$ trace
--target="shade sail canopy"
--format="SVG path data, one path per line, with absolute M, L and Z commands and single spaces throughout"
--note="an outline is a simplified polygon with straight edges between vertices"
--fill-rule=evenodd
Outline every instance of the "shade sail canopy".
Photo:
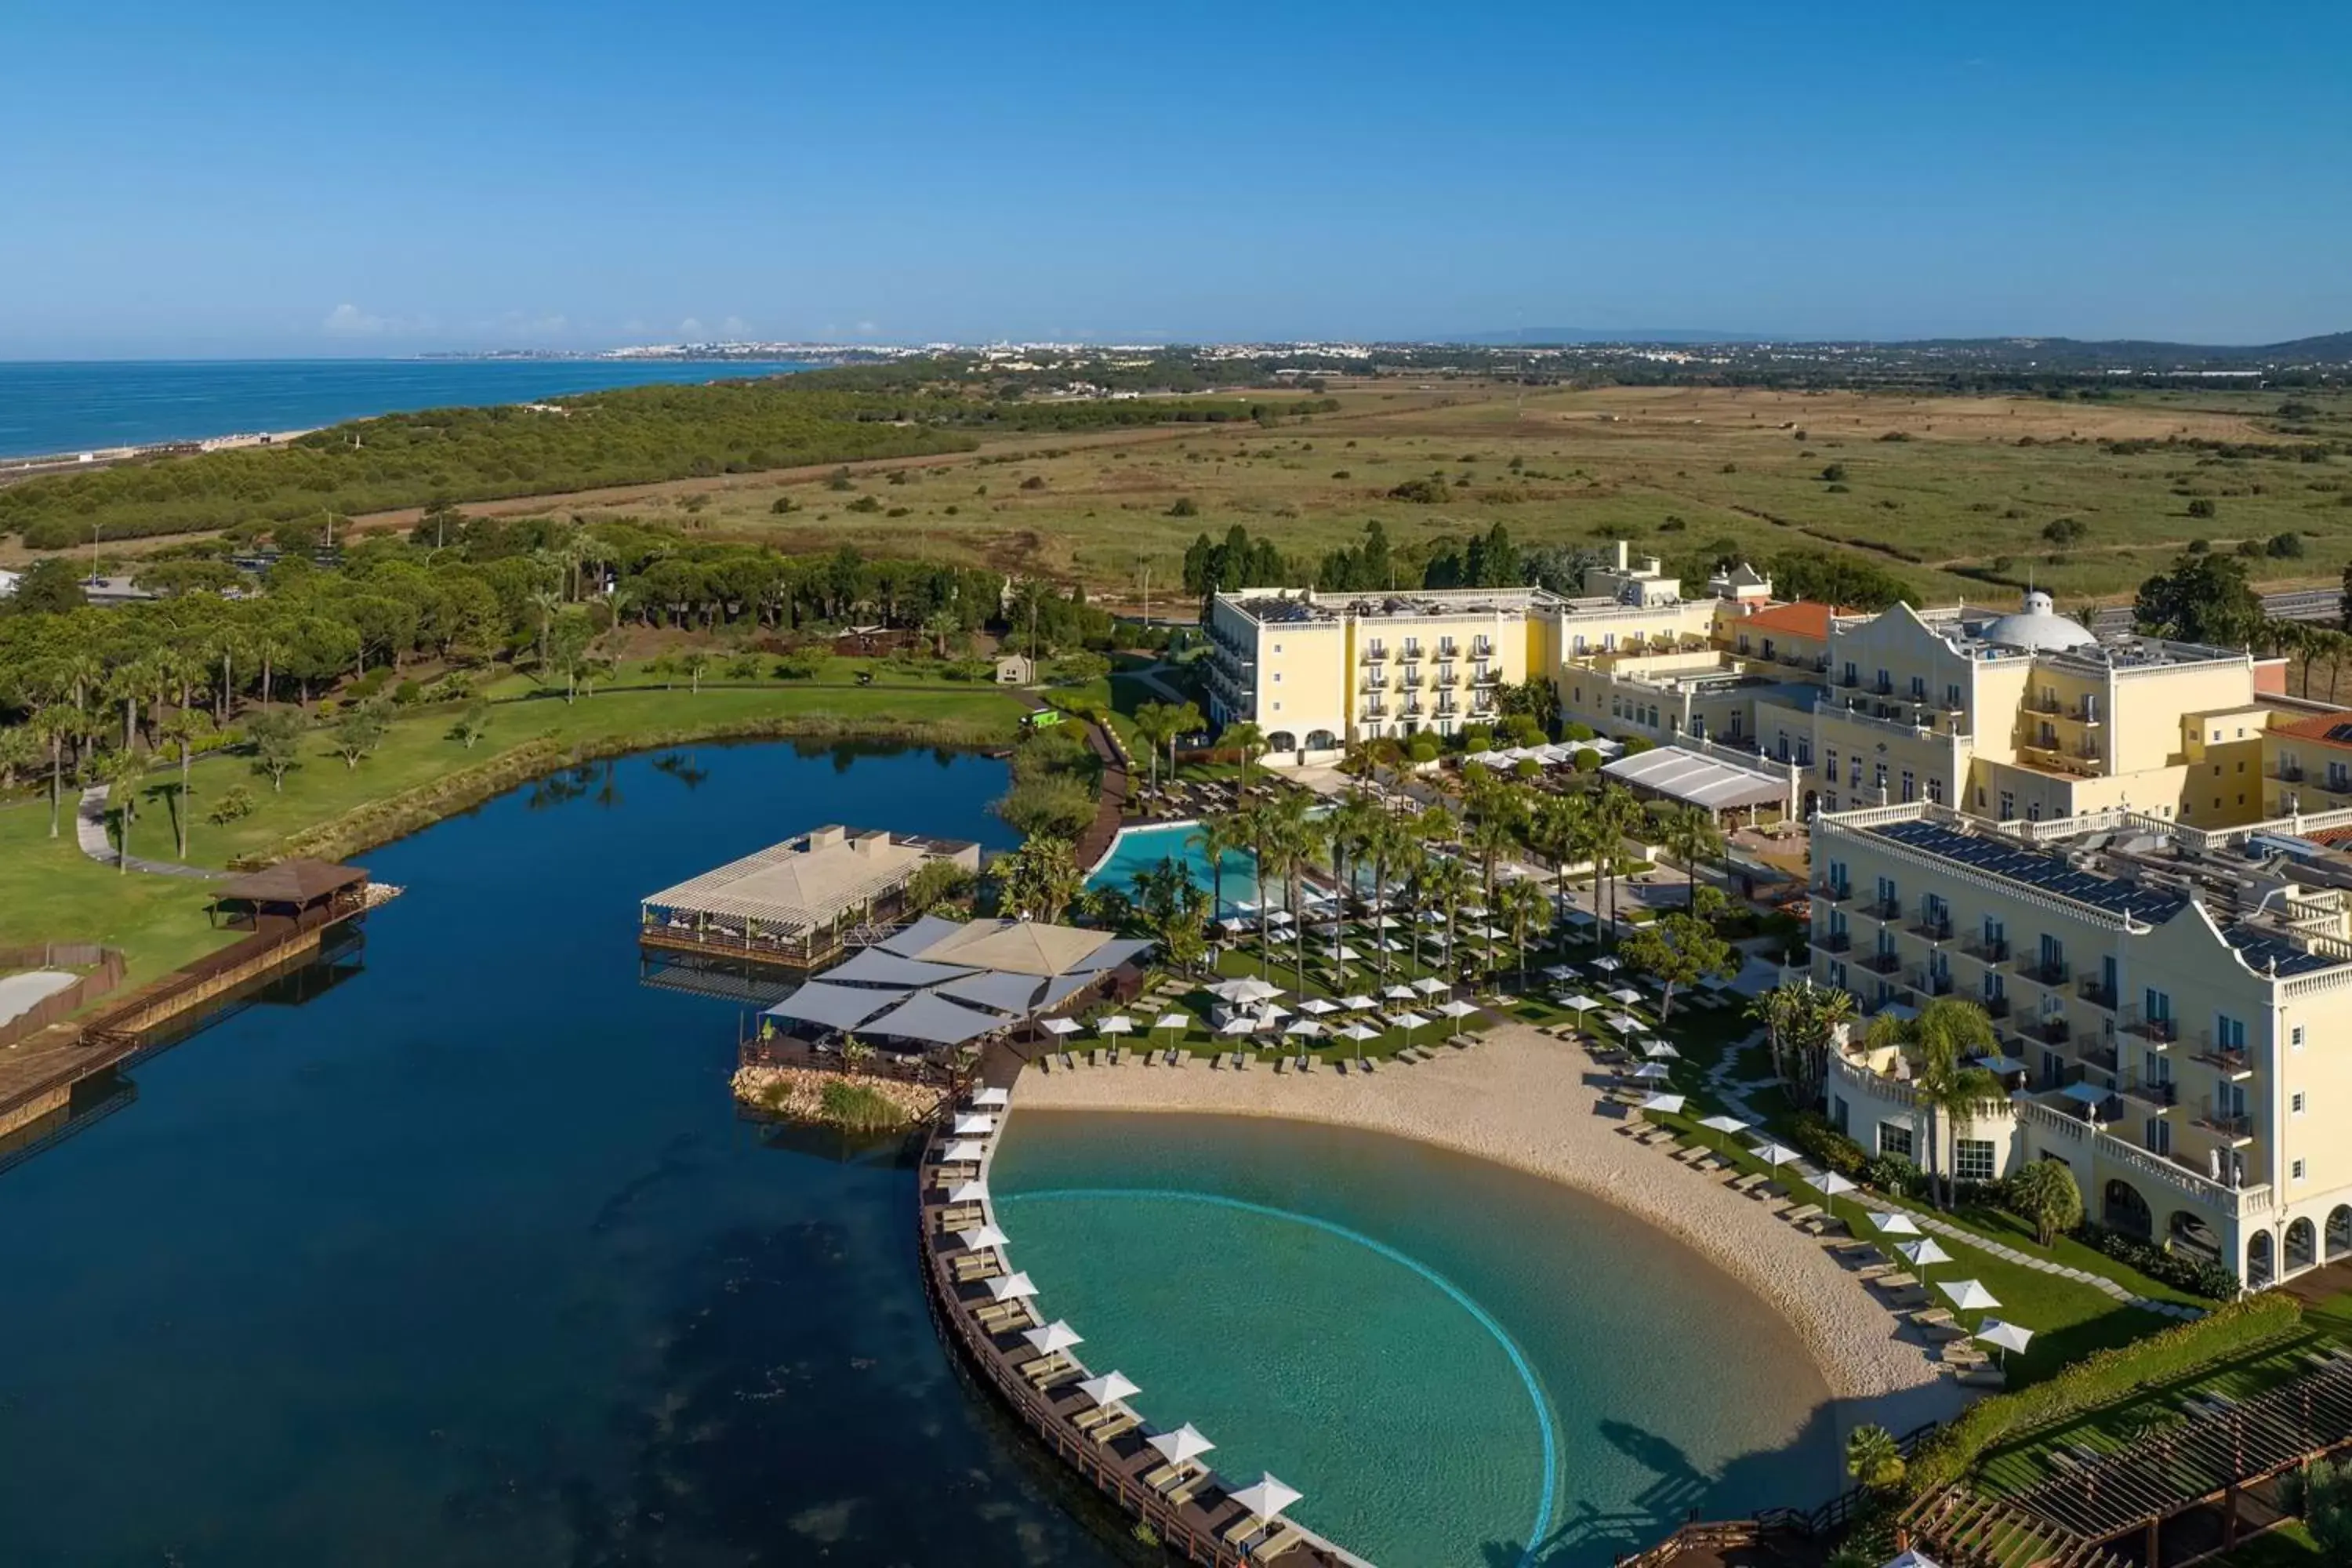
M 1283 994 L 1281 988 L 1257 977 L 1244 976 L 1217 983 L 1208 988 L 1211 994 L 1228 1003 L 1244 1005 L 1273 998 Z
M 1311 1037 L 1320 1035 L 1324 1026 L 1310 1017 L 1301 1016 L 1291 1019 L 1280 1031 L 1286 1036 L 1299 1037 Z
M 950 1142 L 941 1152 L 940 1159 L 942 1163 L 978 1163 L 986 1157 L 986 1145 L 975 1140 L 964 1139 Z
M 1216 1445 L 1188 1423 L 1172 1432 L 1156 1434 L 1146 1440 L 1171 1463 L 1185 1463 L 1213 1448 Z
M 984 1108 L 1001 1108 L 1009 1105 L 1011 1096 L 1008 1089 L 998 1086 L 987 1086 L 977 1090 L 972 1097 L 973 1104 Z
M 1915 1236 L 1920 1234 L 1918 1226 L 1908 1215 L 1898 1211 L 1886 1211 L 1872 1215 L 1872 1221 L 1882 1234 L 1893 1236 Z
M 1300 1500 L 1304 1494 L 1274 1478 L 1270 1473 L 1263 1473 L 1260 1481 L 1233 1493 L 1234 1500 L 1242 1506 L 1251 1517 L 1269 1521 Z
M 1613 1029 L 1622 1034 L 1644 1031 L 1645 1026 L 1640 1018 L 1621 1011 L 1611 1014 L 1605 1021 Z
M 1045 984 L 1037 977 L 991 972 L 961 973 L 935 986 L 937 994 L 948 999 L 1007 1015 L 1023 1016 L 1044 1005 Z M 869 949 L 861 957 L 887 957 Z M 940 966 L 918 963 L 917 968 L 935 968 Z M 890 960 L 896 963 L 911 963 L 904 960 Z
M 1448 994 L 1452 988 L 1449 983 L 1433 975 L 1423 977 L 1412 983 L 1412 989 L 1423 995 L 1435 995 Z
M 1066 1321 L 1057 1320 L 1045 1325 L 1023 1331 L 1022 1337 L 1042 1353 L 1055 1353 L 1083 1342 L 1083 1338 Z
M 1006 1245 L 1011 1237 L 992 1223 L 957 1232 L 958 1240 L 966 1249 L 974 1251 Z
M 1642 1005 L 1644 999 L 1641 992 L 1630 986 L 1622 986 L 1607 993 L 1610 999 L 1628 1006 Z
M 1056 1016 L 1044 1020 L 1042 1026 L 1055 1036 L 1065 1037 L 1077 1033 L 1083 1027 L 1076 1020 L 1065 1016 Z
M 1226 1018 L 1216 1029 L 1220 1035 L 1239 1035 L 1252 1033 L 1258 1027 L 1259 1020 L 1248 1013 L 1236 1012 Z
M 1340 999 L 1339 1005 L 1342 1009 L 1351 1011 L 1360 1011 L 1373 1008 L 1377 1004 L 1373 997 L 1360 994 L 1352 994 Z
M 997 1123 L 994 1118 L 986 1114 L 969 1112 L 957 1115 L 951 1125 L 950 1133 L 957 1138 L 974 1138 L 992 1135 L 997 1130 Z
M 1664 1063 L 1645 1062 L 1631 1070 L 1628 1076 L 1634 1079 L 1646 1082 L 1665 1079 L 1670 1076 L 1670 1070 Z
M 999 1302 L 1034 1296 L 1038 1289 L 1025 1272 L 1016 1272 L 1010 1275 L 990 1279 L 984 1282 L 991 1296 Z
M 855 1028 L 908 997 L 907 992 L 837 985 L 825 981 L 809 981 L 766 1011 L 764 1016 L 845 1030 Z
M 1647 1112 L 1653 1110 L 1669 1114 L 1680 1113 L 1686 1103 L 1685 1096 L 1665 1092 L 1649 1095 L 1637 1108 Z
M 824 973 L 826 982 L 911 988 L 956 980 L 971 973 L 967 967 L 936 964 L 903 957 L 872 946 L 859 952 Z
M 1602 1005 L 1599 999 L 1580 994 L 1562 999 L 1560 1005 L 1564 1007 L 1580 1014 Z
M 1339 1036 L 1352 1042 L 1360 1043 L 1380 1038 L 1381 1031 L 1358 1022 L 1338 1032 Z
M 1148 952 L 1154 943 L 1145 939 L 1114 939 L 1102 943 L 1090 953 L 1070 964 L 1065 973 L 1071 975 L 1093 975 L 1117 967 Z
M 1115 1036 L 1135 1031 L 1136 1026 L 1134 1019 L 1125 1015 L 1112 1015 L 1097 1020 L 1095 1026 L 1097 1034 L 1106 1036 Z
M 1951 1261 L 1951 1258 L 1931 1236 L 1899 1245 L 1897 1250 L 1915 1266 L 1922 1268 Z
M 1457 999 L 1451 999 L 1438 1005 L 1436 1011 L 1445 1017 L 1456 1019 L 1475 1015 L 1479 1010 L 1475 1005 Z
M 1755 1155 L 1769 1166 L 1777 1169 L 1780 1165 L 1796 1163 L 1801 1157 L 1797 1152 L 1776 1142 L 1769 1142 L 1754 1151 Z
M 909 955 L 931 963 L 1045 977 L 1076 973 L 1112 938 L 1101 931 L 1038 921 L 1010 920 L 980 920 L 956 925 L 952 931 Z
M 1601 772 L 1627 784 L 1713 810 L 1787 804 L 1791 789 L 1785 773 L 1779 776 L 1738 765 L 1711 755 L 1668 745 L 1605 762 Z
M 886 952 L 910 958 L 915 957 L 928 948 L 961 929 L 961 922 L 939 916 L 926 914 L 909 925 L 884 938 L 875 945 Z
M 2001 1305 L 2000 1301 L 1976 1279 L 1938 1282 L 1938 1289 L 1959 1309 L 1969 1310 L 1989 1310 Z
M 930 993 L 918 994 L 899 1006 L 872 1020 L 866 1026 L 871 1033 L 887 1038 L 953 1046 L 1003 1029 L 1007 1022 L 999 1016 L 967 1007 Z
M 1719 1114 L 1704 1119 L 1698 1125 L 1709 1130 L 1726 1133 L 1738 1133 L 1748 1131 L 1749 1124 L 1740 1119 L 1725 1114 Z
M 2033 1331 L 1999 1320 L 1987 1320 L 1971 1337 L 2006 1351 L 2024 1352 L 2033 1337 Z
M 1305 1013 L 1317 1016 L 1321 1016 L 1339 1010 L 1338 1005 L 1324 997 L 1308 997 L 1300 1002 L 1300 1010 Z
M 1193 1022 L 1191 1016 L 1183 1013 L 1170 1012 L 1160 1016 L 1152 1026 L 1152 1029 L 1188 1030 Z
M 1429 1021 L 1416 1014 L 1407 1011 L 1390 1016 L 1387 1021 L 1394 1027 L 1405 1029 L 1409 1031 L 1425 1026 Z
M 1141 1392 L 1139 1386 L 1115 1369 L 1101 1375 L 1085 1380 L 1076 1385 L 1080 1393 L 1095 1405 L 1105 1405 L 1131 1396 Z
M 1613 973 L 1623 967 L 1622 962 L 1613 956 L 1601 956 L 1591 961 L 1591 967 L 1604 973 Z
M 1974 1058 L 1975 1064 L 1997 1074 L 2003 1075 L 2028 1070 L 2029 1064 L 2021 1059 L 2005 1055 L 1991 1055 Z
M 1644 1043 L 1643 1053 L 1646 1058 L 1664 1060 L 1679 1059 L 1681 1053 L 1670 1043 L 1663 1039 L 1654 1038 Z
M 989 1194 L 985 1183 L 978 1179 L 959 1184 L 949 1194 L 949 1203 L 958 1205 L 987 1202 Z
M 1813 1184 L 1825 1196 L 1833 1196 L 1855 1190 L 1856 1184 L 1834 1172 L 1824 1173 Z

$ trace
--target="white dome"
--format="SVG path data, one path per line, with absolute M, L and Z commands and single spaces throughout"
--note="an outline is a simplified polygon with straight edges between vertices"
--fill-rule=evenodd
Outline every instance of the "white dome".
M 2004 647 L 2036 652 L 2058 652 L 2096 645 L 2096 637 L 2075 620 L 2056 614 L 2051 595 L 2036 590 L 2025 595 L 2021 610 L 1986 622 L 1978 635 L 1985 641 Z

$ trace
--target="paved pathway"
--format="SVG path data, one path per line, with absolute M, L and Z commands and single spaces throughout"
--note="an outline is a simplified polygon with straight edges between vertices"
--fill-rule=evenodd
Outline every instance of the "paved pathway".
M 106 821 L 110 786 L 101 784 L 84 788 L 78 805 L 76 822 L 78 842 L 84 855 L 109 867 L 125 864 L 125 858 L 115 848 L 108 834 Z M 133 856 L 127 858 L 128 870 L 206 880 L 218 879 L 224 872 Z
M 2191 1321 L 2204 1316 L 2202 1309 L 2138 1296 L 2108 1277 L 2038 1257 L 1967 1228 L 1934 1214 L 1910 1209 L 1905 1211 L 1925 1230 L 2025 1268 L 2084 1284 L 2126 1305 L 2167 1317 Z M 1746 1093 L 1769 1086 L 1771 1079 L 1746 1080 L 1734 1078 L 1734 1063 L 1740 1051 L 1765 1039 L 1765 1031 L 1760 1027 L 1726 1052 L 1706 1076 L 1708 1088 L 1738 1114 L 1760 1122 L 1763 1119 L 1746 1100 Z M 1898 1206 L 1868 1192 L 1856 1191 L 1850 1196 L 1863 1206 L 1877 1213 L 1894 1212 Z M 1752 959 L 1743 983 L 1762 965 Z

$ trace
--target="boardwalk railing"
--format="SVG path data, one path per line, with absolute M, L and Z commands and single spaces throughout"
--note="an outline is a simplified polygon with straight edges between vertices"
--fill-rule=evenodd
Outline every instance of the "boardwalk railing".
M 0 1024 L 0 1049 L 7 1047 L 79 1012 L 81 1008 L 114 991 L 126 974 L 126 962 L 121 952 L 86 943 L 56 943 L 0 950 L 0 973 L 59 966 L 95 966 L 92 973 L 77 977 L 71 984 L 36 1003 L 32 1007 Z

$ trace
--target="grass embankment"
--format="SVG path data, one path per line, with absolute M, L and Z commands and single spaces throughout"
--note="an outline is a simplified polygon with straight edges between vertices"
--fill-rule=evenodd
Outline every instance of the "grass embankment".
M 295 853 L 352 856 L 575 761 L 698 741 L 761 736 L 868 737 L 919 744 L 981 745 L 1007 742 L 1026 700 L 989 688 L 929 681 L 892 682 L 886 675 L 870 687 L 798 684 L 737 689 L 605 690 L 567 705 L 558 697 L 511 698 L 494 703 L 488 735 L 469 752 L 448 735 L 457 710 L 441 707 L 396 716 L 377 749 L 352 769 L 331 751 L 325 731 L 306 742 L 302 762 L 277 793 L 236 752 L 200 759 L 192 772 L 194 817 L 189 862 L 212 868 Z M 73 836 L 69 798 L 62 837 L 49 840 L 45 800 L 0 809 L 0 946 L 47 941 L 96 941 L 125 950 L 134 982 L 152 978 L 230 940 L 206 924 L 203 884 L 175 878 L 114 871 L 82 856 Z M 130 835 L 132 854 L 168 860 L 175 849 L 163 786 L 178 777 L 167 769 L 153 775 Z M 249 816 L 215 826 L 205 814 L 233 788 L 242 786 L 256 804 Z

